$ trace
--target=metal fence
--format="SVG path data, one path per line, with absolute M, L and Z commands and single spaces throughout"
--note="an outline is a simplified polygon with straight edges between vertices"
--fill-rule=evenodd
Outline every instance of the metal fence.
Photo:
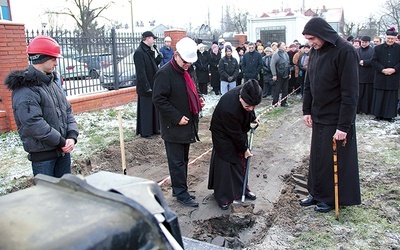
M 113 28 L 110 33 L 105 33 L 96 37 L 91 37 L 85 36 L 77 32 L 65 31 L 53 31 L 49 30 L 37 31 L 26 31 L 27 45 L 34 38 L 39 35 L 46 35 L 51 37 L 57 41 L 61 48 L 61 52 L 64 58 L 58 59 L 58 65 L 56 70 L 64 77 L 63 86 L 67 95 L 80 95 L 103 91 L 107 89 L 118 89 L 122 87 L 131 86 L 135 84 L 131 78 L 135 72 L 133 58 L 133 53 L 139 45 L 141 41 L 141 34 L 124 33 L 116 32 Z M 159 48 L 163 45 L 163 39 L 157 39 L 156 43 Z M 164 34 L 154 34 L 159 37 L 164 37 Z

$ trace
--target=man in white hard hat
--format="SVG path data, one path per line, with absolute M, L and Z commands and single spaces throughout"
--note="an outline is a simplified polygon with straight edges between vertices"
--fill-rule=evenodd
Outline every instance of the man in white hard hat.
M 197 45 L 192 39 L 185 37 L 177 42 L 175 52 L 172 59 L 166 64 L 156 73 L 153 92 L 153 102 L 160 114 L 161 130 L 162 139 L 164 139 L 167 156 L 172 188 L 172 194 L 181 203 L 186 206 L 195 207 L 199 205 L 194 196 L 189 194 L 187 184 L 188 162 L 188 157 L 190 144 L 199 140 L 198 135 L 199 112 L 200 112 L 205 103 L 203 98 L 199 95 L 193 79 L 195 73 L 191 65 L 197 61 Z
M 167 36 L 164 39 L 164 45 L 165 46 L 161 47 L 160 52 L 161 53 L 163 54 L 163 58 L 160 63 L 160 67 L 161 67 L 172 59 L 174 52 L 173 48 L 171 47 L 172 41 L 171 37 Z

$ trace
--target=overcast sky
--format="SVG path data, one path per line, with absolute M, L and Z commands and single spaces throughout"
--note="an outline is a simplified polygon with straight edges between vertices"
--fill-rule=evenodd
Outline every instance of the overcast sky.
M 189 22 L 193 27 L 197 27 L 204 23 L 206 23 L 210 14 L 211 27 L 219 26 L 222 14 L 223 6 L 229 5 L 237 10 L 245 10 L 250 13 L 250 17 L 259 16 L 264 12 L 269 12 L 274 9 L 288 8 L 298 9 L 303 5 L 303 0 L 284 0 L 280 1 L 262 0 L 255 1 L 237 0 L 202 0 L 198 1 L 180 0 L 163 1 L 157 0 L 150 1 L 140 0 L 133 0 L 133 11 L 134 22 L 142 20 L 146 23 L 150 20 L 156 20 L 156 25 L 160 23 L 182 28 L 189 27 Z M 65 6 L 66 0 L 10 0 L 13 21 L 25 23 L 27 29 L 40 28 L 42 23 L 49 23 L 47 17 L 44 13 L 46 9 L 57 9 L 61 6 Z M 350 0 L 304 0 L 305 8 L 321 8 L 325 4 L 326 8 L 344 7 L 346 21 L 363 22 L 373 13 L 380 8 L 384 0 L 377 0 L 373 1 L 373 5 L 369 3 Z M 111 7 L 106 14 L 108 18 L 119 21 L 125 24 L 131 25 L 131 17 L 130 4 L 129 0 L 115 0 L 116 4 Z M 95 3 L 101 3 L 108 0 L 94 0 Z M 72 25 L 74 21 L 68 21 L 67 27 Z M 72 20 L 69 18 L 64 18 L 57 21 Z

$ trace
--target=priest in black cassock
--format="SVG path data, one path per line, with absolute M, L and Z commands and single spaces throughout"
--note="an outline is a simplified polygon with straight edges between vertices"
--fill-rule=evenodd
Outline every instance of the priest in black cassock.
M 244 179 L 244 175 L 246 168 L 246 158 L 253 156 L 249 149 L 247 133 L 250 129 L 251 122 L 258 122 L 254 110 L 255 106 L 261 102 L 262 96 L 262 91 L 257 80 L 252 79 L 243 84 L 229 91 L 222 96 L 213 113 L 210 128 L 212 135 L 213 149 L 211 159 L 209 176 L 208 189 L 213 189 L 215 198 L 221 209 L 226 210 L 233 201 L 241 198 L 243 189 Z M 247 199 L 256 200 L 256 195 L 252 193 L 247 186 L 245 193 Z
M 386 38 L 384 43 L 374 47 L 374 54 L 371 63 L 375 69 L 374 88 L 372 108 L 372 114 L 376 116 L 375 120 L 383 120 L 393 122 L 397 114 L 398 92 L 400 84 L 400 45 L 396 43 L 395 44 L 397 33 L 393 27 L 386 31 Z

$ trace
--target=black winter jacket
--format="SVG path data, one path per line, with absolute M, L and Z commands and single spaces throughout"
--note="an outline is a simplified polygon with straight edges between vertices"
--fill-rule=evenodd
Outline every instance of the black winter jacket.
M 185 144 L 196 142 L 198 127 L 199 117 L 190 111 L 188 97 L 186 89 L 186 83 L 183 75 L 184 71 L 179 67 L 180 71 L 175 70 L 171 64 L 175 60 L 173 59 L 166 64 L 156 73 L 153 92 L 153 103 L 158 110 L 160 115 L 161 129 L 161 133 L 163 140 L 173 143 Z M 189 124 L 182 126 L 178 124 L 183 116 L 189 117 Z M 194 74 L 193 67 L 189 68 L 189 72 L 192 76 Z
M 197 79 L 199 83 L 206 83 L 210 82 L 209 69 L 210 59 L 210 55 L 208 51 L 204 51 L 202 54 L 200 51 L 197 51 L 198 60 L 194 63 L 196 70 Z
M 74 117 L 70 103 L 68 102 L 62 89 L 56 82 L 56 74 L 45 74 L 37 70 L 31 65 L 25 70 L 18 70 L 10 72 L 5 79 L 5 84 L 12 92 L 12 105 L 16 124 L 18 128 L 18 132 L 23 144 L 24 149 L 29 153 L 31 161 L 41 161 L 54 159 L 62 155 L 61 147 L 65 146 L 66 139 L 74 139 L 76 143 L 79 134 L 78 127 Z
M 262 58 L 261 54 L 256 51 L 252 51 L 254 52 L 249 52 L 245 53 L 243 57 L 243 61 L 241 62 L 242 66 L 242 71 L 245 79 L 254 79 L 258 80 L 259 78 L 259 73 L 261 72 L 262 68 Z
M 231 56 L 232 57 L 228 58 L 226 56 L 222 58 L 221 58 L 219 62 L 218 71 L 219 72 L 221 81 L 224 81 L 231 82 L 235 81 L 239 74 L 239 65 L 236 59 Z M 230 76 L 234 78 L 230 81 L 228 79 Z

